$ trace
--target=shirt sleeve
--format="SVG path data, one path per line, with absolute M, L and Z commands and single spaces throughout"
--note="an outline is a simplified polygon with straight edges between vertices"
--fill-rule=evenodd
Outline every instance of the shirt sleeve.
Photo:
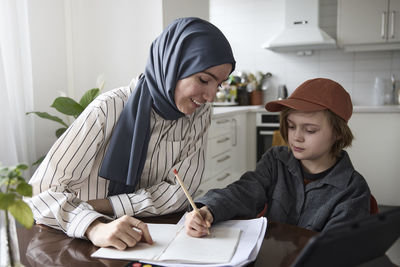
M 190 129 L 189 135 L 186 139 L 184 146 L 180 149 L 178 159 L 169 166 L 165 172 L 160 182 L 138 190 L 130 194 L 122 194 L 109 197 L 111 203 L 116 217 L 120 217 L 126 215 L 143 217 L 160 215 L 180 211 L 186 208 L 188 203 L 183 191 L 175 180 L 173 169 L 176 169 L 191 195 L 194 195 L 201 182 L 204 172 L 208 131 L 211 121 L 211 108 L 209 107 L 195 119 L 196 121 Z M 171 148 L 165 150 L 168 155 L 174 147 L 171 143 Z M 167 157 L 163 153 L 160 158 Z
M 54 144 L 37 170 L 29 182 L 33 188 L 33 197 L 26 199 L 32 210 L 37 223 L 41 223 L 63 231 L 70 237 L 83 238 L 87 228 L 94 220 L 100 217 L 109 218 L 97 212 L 90 205 L 78 198 L 81 190 L 89 185 L 87 181 L 93 167 L 94 159 L 98 152 L 98 147 L 102 146 L 103 138 L 103 133 L 102 120 L 99 116 L 100 112 L 98 107 L 86 108 L 82 113 L 59 139 Z
M 275 161 L 271 153 L 266 153 L 258 163 L 257 163 L 255 171 L 250 171 L 243 174 L 238 181 L 235 182 L 222 189 L 214 189 L 209 191 L 201 198 L 196 201 L 204 205 L 208 206 L 214 217 L 214 223 L 231 219 L 235 217 L 246 218 L 254 218 L 263 208 L 267 200 L 267 192 L 271 191 L 273 182 L 271 178 L 272 177 L 270 164 Z

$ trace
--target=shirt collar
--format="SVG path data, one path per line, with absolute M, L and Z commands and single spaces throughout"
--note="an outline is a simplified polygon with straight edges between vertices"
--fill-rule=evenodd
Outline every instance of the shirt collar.
M 346 151 L 342 150 L 339 160 L 336 165 L 327 176 L 321 179 L 311 183 L 312 188 L 320 186 L 326 184 L 334 186 L 340 189 L 345 189 L 351 176 L 353 175 L 354 169 L 349 156 Z M 280 149 L 277 154 L 278 159 L 285 163 L 290 173 L 294 176 L 300 177 L 303 179 L 301 172 L 301 164 L 299 160 L 295 158 L 292 152 L 286 147 L 285 149 Z

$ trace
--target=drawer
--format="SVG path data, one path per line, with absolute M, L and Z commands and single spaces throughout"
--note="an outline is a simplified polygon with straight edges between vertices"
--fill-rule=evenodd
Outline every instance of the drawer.
M 218 173 L 214 176 L 207 179 L 202 182 L 195 194 L 195 198 L 201 197 L 202 196 L 207 192 L 212 189 L 219 188 L 224 188 L 228 185 L 230 184 L 238 178 L 234 176 L 236 175 L 230 171 L 230 168 L 228 168 Z
M 212 119 L 210 128 L 209 137 L 210 138 L 225 134 L 230 133 L 232 129 L 232 119 L 228 118 L 220 118 L 216 119 Z
M 206 164 L 207 168 L 205 172 L 205 176 L 204 179 L 208 179 L 208 177 L 212 177 L 214 176 L 223 170 L 230 168 L 232 165 L 233 158 L 231 154 L 231 149 L 226 152 L 213 157 L 209 158 L 207 163 Z
M 208 147 L 211 157 L 221 154 L 227 151 L 231 148 L 232 144 L 232 137 L 230 133 L 225 134 L 208 140 Z

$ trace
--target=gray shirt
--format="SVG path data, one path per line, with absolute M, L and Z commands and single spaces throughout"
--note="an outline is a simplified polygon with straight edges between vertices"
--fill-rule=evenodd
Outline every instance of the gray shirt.
M 354 168 L 346 151 L 342 151 L 340 159 L 328 174 L 322 179 L 304 185 L 301 164 L 285 146 L 272 148 L 266 152 L 257 164 L 256 170 L 244 173 L 239 180 L 222 189 L 211 190 L 203 197 L 195 202 L 207 205 L 213 214 L 215 222 L 226 220 L 236 217 L 253 218 L 262 210 L 267 202 L 267 210 L 266 217 L 272 221 L 286 223 L 317 231 L 325 230 L 344 222 L 368 216 L 370 207 L 370 191 L 366 181 Z

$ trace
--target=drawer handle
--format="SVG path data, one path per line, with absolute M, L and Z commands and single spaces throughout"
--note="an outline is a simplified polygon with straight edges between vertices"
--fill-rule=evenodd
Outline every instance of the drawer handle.
M 216 179 L 218 181 L 222 181 L 226 179 L 226 178 L 230 176 L 230 173 L 226 173 L 225 175 Z
M 223 143 L 231 139 L 229 137 L 225 137 L 225 138 L 218 140 L 217 139 L 217 143 Z
M 259 135 L 273 135 L 274 132 L 272 131 L 261 131 L 260 130 Z
M 220 163 L 229 159 L 231 157 L 228 155 L 222 158 L 217 160 L 218 163 Z
M 229 121 L 229 119 L 225 119 L 223 120 L 219 120 L 215 122 L 218 124 L 228 123 Z

